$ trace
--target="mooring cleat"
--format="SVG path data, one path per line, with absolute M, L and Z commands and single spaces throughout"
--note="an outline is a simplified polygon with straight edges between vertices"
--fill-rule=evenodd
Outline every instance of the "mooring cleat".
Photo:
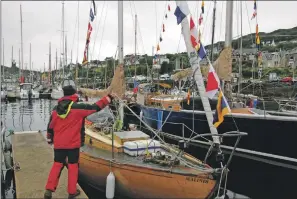
M 75 194 L 69 194 L 68 199 L 73 199 L 77 196 L 80 195 L 80 191 L 78 188 Z

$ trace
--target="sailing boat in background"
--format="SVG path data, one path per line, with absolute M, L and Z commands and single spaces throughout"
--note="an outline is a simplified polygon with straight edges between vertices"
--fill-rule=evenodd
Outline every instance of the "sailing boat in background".
M 60 82 L 52 89 L 51 96 L 52 99 L 59 99 L 64 96 L 62 87 L 69 85 L 76 87 L 75 82 L 72 80 L 67 78 L 66 80 L 64 71 L 66 66 L 67 66 L 67 59 L 66 61 L 67 56 L 66 53 L 68 53 L 64 50 L 68 47 L 65 46 L 66 42 L 65 38 L 64 37 L 65 29 L 64 25 L 65 27 L 64 21 L 65 23 L 64 8 L 64 0 L 62 3 L 62 45 L 62 59 L 60 63 L 60 65 L 62 68 L 62 77 L 61 79 L 61 74 L 59 71 Z
M 7 98 L 7 92 L 4 86 L 5 85 L 1 85 L 1 101 L 5 101 Z M 2 69 L 2 77 L 0 77 L 1 78 L 3 77 L 2 81 L 4 82 L 4 76 L 5 78 L 4 71 L 4 38 L 3 40 L 3 46 L 2 50 L 3 48 L 2 67 L 0 69 L 1 71 Z M 2 56 L 1 53 L 0 56 Z M 1 62 L 0 64 L 1 65 Z
M 33 88 L 33 84 L 29 82 L 25 82 L 25 78 L 22 73 L 23 65 L 24 64 L 23 57 L 23 30 L 22 11 L 22 5 L 20 5 L 20 9 L 21 29 L 21 58 L 20 71 L 21 69 L 20 76 L 20 81 L 19 88 L 16 93 L 16 97 L 22 100 L 25 99 L 38 99 L 39 97 L 39 92 L 35 91 Z M 31 61 L 31 43 L 30 45 L 30 63 Z M 31 64 L 30 65 L 31 67 Z M 31 82 L 31 79 L 30 80 Z

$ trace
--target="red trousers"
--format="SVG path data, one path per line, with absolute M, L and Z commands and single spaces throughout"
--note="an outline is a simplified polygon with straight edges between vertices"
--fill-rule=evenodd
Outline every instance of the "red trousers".
M 65 165 L 68 169 L 68 193 L 71 194 L 75 194 L 77 191 L 76 185 L 78 180 L 78 170 L 79 152 L 80 152 L 79 148 L 75 149 L 54 149 L 54 162 L 50 172 L 46 186 L 46 190 L 55 191 L 58 185 L 59 179 L 59 178 L 64 167 Z M 66 165 L 66 158 L 68 159 L 68 163 Z

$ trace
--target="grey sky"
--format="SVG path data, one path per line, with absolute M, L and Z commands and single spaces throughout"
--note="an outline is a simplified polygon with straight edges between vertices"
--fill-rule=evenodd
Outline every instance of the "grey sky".
M 48 69 L 48 56 L 49 42 L 51 42 L 52 48 L 52 67 L 54 66 L 55 51 L 58 50 L 58 58 L 61 50 L 61 33 L 62 3 L 58 1 L 42 1 L 38 2 L 34 1 L 2 1 L 3 17 L 3 35 L 5 46 L 5 65 L 11 66 L 12 45 L 14 48 L 14 59 L 18 62 L 18 53 L 20 46 L 20 4 L 22 4 L 23 18 L 24 66 L 24 68 L 27 62 L 29 68 L 29 45 L 31 42 L 32 48 L 32 60 L 34 69 L 43 69 L 44 62 Z M 159 38 L 161 31 L 165 7 L 167 8 L 167 2 L 157 1 L 124 1 L 124 54 L 134 53 L 134 16 L 137 12 L 139 25 L 138 23 L 137 53 L 144 54 L 152 54 L 152 46 L 156 46 L 156 42 Z M 93 23 L 93 31 L 91 37 L 90 48 L 89 52 L 92 59 L 103 59 L 108 56 L 115 56 L 117 45 L 117 2 L 100 1 L 96 1 L 97 11 L 97 15 Z M 84 49 L 91 1 L 79 1 L 79 39 L 77 27 L 78 1 L 65 2 L 65 29 L 67 37 L 68 64 L 70 61 L 71 49 L 73 54 L 72 62 L 76 62 L 77 56 L 79 62 L 82 63 L 83 53 Z M 296 13 L 297 2 L 293 1 L 258 1 L 258 16 L 259 32 L 269 32 L 281 28 L 291 28 L 297 26 L 297 11 Z M 176 23 L 176 18 L 173 14 L 176 6 L 174 1 L 168 1 L 172 11 L 168 12 L 168 18 L 165 22 L 165 32 L 162 36 L 163 40 L 160 46 L 161 50 L 160 53 L 176 53 L 181 51 L 185 51 L 185 47 L 182 36 L 180 41 L 180 27 Z M 247 34 L 255 31 L 255 20 L 251 20 L 253 9 L 253 0 L 242 1 L 243 9 L 243 33 Z M 201 27 L 202 33 L 202 41 L 207 44 L 211 41 L 211 26 L 213 1 L 205 1 L 204 25 Z M 225 22 L 225 1 L 218 1 L 217 6 L 217 15 L 215 41 L 224 40 Z M 240 27 L 238 20 L 240 16 L 239 6 L 241 2 L 234 2 L 234 11 L 233 36 L 239 35 Z M 196 23 L 201 11 L 201 1 L 189 1 L 188 3 L 193 17 Z M 76 47 L 79 40 L 79 48 Z

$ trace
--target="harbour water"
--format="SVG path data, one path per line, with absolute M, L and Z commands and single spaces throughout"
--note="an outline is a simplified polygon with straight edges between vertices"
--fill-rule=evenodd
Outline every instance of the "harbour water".
M 6 129 L 8 130 L 10 129 L 16 131 L 34 131 L 39 130 L 45 133 L 46 129 L 50 116 L 52 108 L 56 105 L 57 101 L 54 100 L 40 99 L 30 101 L 26 100 L 4 103 L 2 103 L 2 107 L 1 118 Z M 92 199 L 99 198 L 105 198 L 104 192 L 96 190 L 88 186 L 88 183 L 85 181 L 80 181 L 80 184 L 88 196 L 88 197 Z M 245 198 L 249 198 L 244 196 L 228 191 L 229 198 L 238 199 Z M 49 172 L 48 170 L 44 172 Z

